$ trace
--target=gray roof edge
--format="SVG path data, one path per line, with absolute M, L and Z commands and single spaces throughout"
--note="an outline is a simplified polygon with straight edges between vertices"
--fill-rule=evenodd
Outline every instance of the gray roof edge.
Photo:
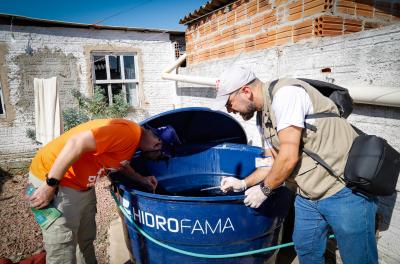
M 81 28 L 96 29 L 119 30 L 155 33 L 166 33 L 173 34 L 177 35 L 184 34 L 184 31 L 178 31 L 163 29 L 142 28 L 138 28 L 118 26 L 108 26 L 93 24 L 88 24 L 72 22 L 61 21 L 45 19 L 35 18 L 24 16 L 19 15 L 9 14 L 0 13 L 0 24 L 7 25 L 11 25 L 11 21 L 13 22 L 13 26 L 17 26 L 21 25 L 30 26 L 28 25 L 34 26 L 64 27 Z
M 210 0 L 195 10 L 191 12 L 184 17 L 180 19 L 179 23 L 187 25 L 212 13 L 226 6 L 235 2 L 235 0 Z

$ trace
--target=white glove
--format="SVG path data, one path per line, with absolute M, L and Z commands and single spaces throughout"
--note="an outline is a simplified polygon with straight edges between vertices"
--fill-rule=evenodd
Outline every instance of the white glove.
M 232 177 L 222 177 L 220 189 L 225 193 L 229 191 L 240 192 L 246 190 L 247 186 L 244 180 L 242 180 Z
M 260 185 L 255 185 L 247 190 L 245 193 L 246 199 L 245 197 L 244 203 L 245 205 L 250 207 L 253 208 L 258 208 L 268 197 L 262 191 Z

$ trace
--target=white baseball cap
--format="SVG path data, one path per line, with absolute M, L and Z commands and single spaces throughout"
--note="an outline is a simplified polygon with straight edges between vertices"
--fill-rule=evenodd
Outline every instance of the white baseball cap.
M 216 82 L 217 92 L 216 101 L 214 107 L 217 110 L 221 110 L 226 103 L 231 93 L 236 91 L 245 85 L 251 82 L 256 78 L 255 74 L 251 71 L 240 66 L 233 66 L 223 72 L 219 77 Z

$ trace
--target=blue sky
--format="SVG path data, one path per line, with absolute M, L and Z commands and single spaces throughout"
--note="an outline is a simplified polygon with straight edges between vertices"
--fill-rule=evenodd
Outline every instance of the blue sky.
M 116 0 L 112 1 L 98 0 L 0 0 L 0 13 L 12 14 L 38 18 L 92 24 L 104 19 L 107 19 L 99 24 L 103 25 L 122 26 L 146 28 L 166 29 L 173 30 L 185 30 L 186 26 L 179 24 L 179 20 L 188 14 L 207 2 L 207 0 L 123 0 Z

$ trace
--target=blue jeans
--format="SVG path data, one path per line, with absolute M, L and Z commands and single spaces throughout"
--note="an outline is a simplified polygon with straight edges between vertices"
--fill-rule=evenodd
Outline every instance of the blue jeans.
M 349 188 L 345 187 L 334 195 L 324 199 L 318 200 L 310 200 L 297 195 L 295 202 L 295 223 L 293 239 L 300 263 L 305 264 L 323 264 L 328 232 L 328 230 L 332 230 L 336 239 L 341 257 L 345 264 L 363 264 L 378 263 L 378 257 L 375 233 L 375 216 L 377 208 L 377 198 L 368 198 L 359 194 L 353 193 Z

